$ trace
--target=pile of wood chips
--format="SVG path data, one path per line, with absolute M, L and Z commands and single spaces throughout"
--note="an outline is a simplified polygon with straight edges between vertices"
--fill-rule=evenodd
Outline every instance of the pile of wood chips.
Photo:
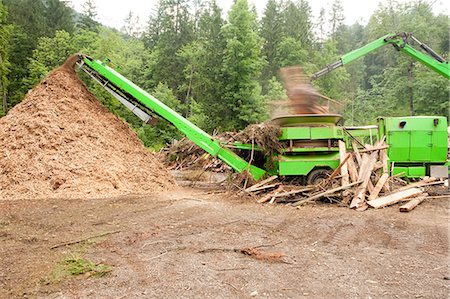
M 428 186 L 445 184 L 444 180 L 439 180 L 435 178 L 425 177 L 421 181 L 410 184 L 395 176 L 388 176 L 388 158 L 386 152 L 388 146 L 384 142 L 384 138 L 373 146 L 369 145 L 359 146 L 353 142 L 353 152 L 347 153 L 344 141 L 339 143 L 341 164 L 328 178 L 315 185 L 301 187 L 283 183 L 275 175 L 242 190 L 246 193 L 257 198 L 258 203 L 285 203 L 297 207 L 308 203 L 323 200 L 340 204 L 361 211 L 365 210 L 370 207 L 377 209 L 405 201 L 407 202 L 399 208 L 401 212 L 409 212 L 426 199 L 439 198 L 448 198 L 450 195 L 434 196 L 429 196 L 425 189 Z

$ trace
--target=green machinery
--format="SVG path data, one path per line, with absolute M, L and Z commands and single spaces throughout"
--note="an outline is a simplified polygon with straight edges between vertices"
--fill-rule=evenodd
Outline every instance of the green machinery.
M 389 146 L 388 153 L 390 160 L 389 166 L 392 174 L 402 174 L 407 177 L 415 178 L 427 175 L 438 176 L 448 176 L 449 170 L 447 159 L 448 147 L 447 118 L 440 116 L 416 116 L 412 117 L 378 117 L 377 137 L 386 136 L 386 141 Z M 317 79 L 339 67 L 343 66 L 360 58 L 386 45 L 392 44 L 395 49 L 406 54 L 422 63 L 434 71 L 448 79 L 450 78 L 450 71 L 449 62 L 434 51 L 428 46 L 421 42 L 410 33 L 402 33 L 398 34 L 388 34 L 360 48 L 343 55 L 339 60 L 327 66 L 311 76 L 312 80 Z M 372 137 L 375 129 L 366 127 L 352 130 L 346 130 L 356 137 Z M 411 42 L 417 43 L 425 54 L 411 46 Z
M 283 176 L 302 176 L 310 183 L 320 180 L 339 165 L 339 157 L 338 140 L 348 141 L 350 135 L 355 135 L 354 139 L 374 138 L 375 128 L 346 128 L 338 124 L 342 116 L 333 114 L 323 115 L 301 115 L 280 117 L 272 120 L 281 127 L 280 142 L 284 144 L 283 150 L 263 159 L 253 159 L 251 164 L 236 153 L 232 148 L 238 151 L 245 151 L 258 150 L 258 148 L 248 144 L 235 143 L 230 145 L 220 142 L 130 81 L 108 65 L 108 61 L 102 62 L 80 54 L 78 64 L 80 68 L 88 74 L 136 115 L 146 123 L 150 123 L 154 114 L 167 120 L 183 133 L 192 141 L 211 155 L 219 158 L 239 173 L 246 171 L 257 181 L 267 173 Z M 402 148 L 416 146 L 414 133 L 408 143 L 401 141 L 398 145 L 397 140 L 405 140 L 406 136 L 397 134 L 394 129 L 395 125 L 391 125 L 391 118 L 382 118 L 377 135 L 386 134 L 388 143 L 392 143 L 391 153 L 395 172 L 402 171 L 408 176 L 424 176 L 429 170 L 429 165 L 433 164 L 440 165 L 446 162 L 441 150 L 447 147 L 447 138 L 443 139 L 442 129 L 446 124 L 446 118 L 438 118 L 438 125 L 432 128 L 434 133 L 431 138 L 432 149 L 437 141 L 441 145 L 439 150 L 431 150 L 430 155 L 424 155 L 421 159 L 416 161 L 415 151 L 410 149 L 409 159 L 403 159 L 404 155 L 398 151 Z M 406 34 L 399 35 L 387 35 L 361 48 L 343 56 L 339 61 L 314 74 L 312 78 L 316 79 L 343 65 L 361 57 L 373 51 L 386 44 L 391 44 L 448 78 L 450 73 L 447 62 L 424 44 L 420 43 L 421 48 L 428 54 L 422 53 L 409 45 L 407 40 L 413 36 Z M 408 119 L 406 129 L 421 128 L 421 124 L 411 125 L 420 119 L 425 122 L 426 117 Z
M 447 177 L 449 169 L 447 162 L 448 143 L 447 122 L 446 117 L 438 116 L 416 116 L 412 117 L 380 117 L 378 120 L 379 132 L 380 136 L 386 136 L 386 141 L 389 146 L 387 152 L 389 159 L 389 163 L 392 174 L 402 174 L 407 177 L 416 178 L 428 175 L 435 177 Z

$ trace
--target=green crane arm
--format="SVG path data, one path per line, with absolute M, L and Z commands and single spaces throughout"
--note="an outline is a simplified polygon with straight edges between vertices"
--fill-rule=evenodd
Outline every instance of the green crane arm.
M 312 80 L 318 79 L 322 76 L 327 74 L 337 68 L 343 66 L 364 56 L 388 44 L 392 44 L 396 49 L 403 52 L 417 60 L 436 72 L 449 79 L 450 77 L 450 69 L 448 61 L 447 61 L 435 52 L 429 47 L 418 40 L 410 33 L 403 33 L 399 34 L 389 34 L 377 39 L 362 47 L 354 50 L 344 55 L 337 61 L 328 65 L 323 69 L 310 76 Z M 411 39 L 419 44 L 422 50 L 424 50 L 427 54 L 424 53 L 416 49 L 410 45 L 410 39 Z
M 256 181 L 263 177 L 266 171 L 260 168 L 251 165 L 228 148 L 224 148 L 221 143 L 182 116 L 148 93 L 107 65 L 107 62 L 102 62 L 81 54 L 78 64 L 81 69 L 86 72 L 141 119 L 148 123 L 152 117 L 145 112 L 150 110 L 171 123 L 197 145 L 213 156 L 219 158 L 239 173 L 246 171 L 250 173 Z

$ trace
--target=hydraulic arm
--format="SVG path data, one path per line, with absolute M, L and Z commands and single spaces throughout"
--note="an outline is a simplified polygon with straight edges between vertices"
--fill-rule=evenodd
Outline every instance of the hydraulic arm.
M 410 33 L 402 33 L 398 34 L 388 34 L 362 47 L 352 51 L 344 55 L 337 61 L 328 65 L 323 69 L 310 76 L 312 80 L 318 79 L 322 76 L 327 74 L 337 68 L 343 66 L 364 56 L 388 44 L 393 45 L 398 51 L 402 51 L 448 79 L 450 78 L 450 70 L 448 61 L 446 60 L 426 45 L 422 43 Z M 410 45 L 411 40 L 419 44 L 420 48 L 427 53 L 426 54 L 416 49 Z
M 80 68 L 93 78 L 136 115 L 145 122 L 149 123 L 152 118 L 150 114 L 154 113 L 170 122 L 183 133 L 192 141 L 211 155 L 219 158 L 239 173 L 246 171 L 250 173 L 255 180 L 259 180 L 266 172 L 266 171 L 250 164 L 229 149 L 224 147 L 221 143 L 182 116 L 148 93 L 107 65 L 107 62 L 103 62 L 96 60 L 84 55 L 80 55 L 78 64 Z

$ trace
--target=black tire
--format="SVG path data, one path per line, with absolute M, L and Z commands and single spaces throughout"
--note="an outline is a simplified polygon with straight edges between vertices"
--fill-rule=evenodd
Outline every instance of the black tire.
M 306 180 L 307 185 L 315 185 L 328 178 L 332 172 L 328 169 L 315 169 L 309 173 Z

